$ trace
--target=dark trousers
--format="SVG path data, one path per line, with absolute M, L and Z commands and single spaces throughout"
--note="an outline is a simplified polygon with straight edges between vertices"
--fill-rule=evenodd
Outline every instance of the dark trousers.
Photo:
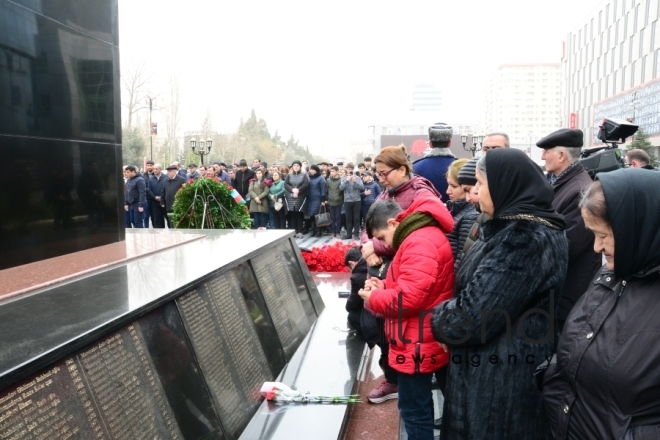
M 131 228 L 131 223 L 130 212 L 125 210 L 124 213 L 125 227 L 127 228 Z
M 333 206 L 329 205 L 328 204 L 332 222 L 330 226 L 330 233 L 335 234 L 339 234 L 341 231 L 341 210 L 342 206 Z
M 289 225 L 289 229 L 295 230 L 298 233 L 302 233 L 304 225 L 303 226 L 304 220 L 304 212 L 294 211 L 287 214 Z
M 151 205 L 151 210 L 152 224 L 154 228 L 165 228 L 166 216 L 165 208 L 161 206 L 158 202 L 153 202 Z
M 257 229 L 261 227 L 265 228 L 267 226 L 268 220 L 268 215 L 267 213 L 255 212 L 256 213 L 252 213 L 253 219 L 253 229 Z
M 366 216 L 369 210 L 369 209 L 373 203 L 373 202 L 369 204 L 362 203 L 361 208 L 361 223 L 364 223 L 366 219 Z
M 360 223 L 361 201 L 355 202 L 344 202 L 345 211 L 346 219 L 346 235 L 353 235 L 353 237 L 360 237 Z
M 400 415 L 404 422 L 407 435 L 410 440 L 434 440 L 434 435 L 433 426 L 434 416 L 431 381 L 433 373 L 419 374 L 410 374 L 398 373 L 399 380 L 398 387 L 398 406 Z
M 170 216 L 168 215 L 167 215 L 168 213 L 172 213 L 174 211 L 166 211 L 166 214 L 165 218 L 167 223 L 168 228 L 173 229 L 174 227 L 173 223 Z
M 379 360 L 379 364 L 384 374 L 385 379 L 390 383 L 395 385 L 398 384 L 398 378 L 399 380 L 398 372 L 389 366 L 388 360 L 389 350 L 389 345 L 386 341 L 382 341 L 378 343 L 381 353 Z
M 133 228 L 143 228 L 144 223 L 143 216 L 144 212 L 139 212 L 139 207 L 137 203 L 135 204 L 129 205 L 129 210 L 130 222 Z
M 151 206 L 156 203 L 154 202 L 156 201 L 147 201 L 147 202 L 144 208 L 143 215 L 144 228 L 149 228 L 150 217 L 152 219 L 151 222 L 153 225 L 153 220 L 151 216 Z
M 273 208 L 269 209 L 272 217 L 274 220 L 273 224 L 270 226 L 275 229 L 286 229 L 286 216 L 285 211 L 283 207 L 278 211 Z

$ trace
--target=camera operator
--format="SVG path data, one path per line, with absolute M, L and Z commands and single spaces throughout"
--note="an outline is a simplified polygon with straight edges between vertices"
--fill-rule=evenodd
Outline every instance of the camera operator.
M 558 331 L 561 332 L 567 316 L 581 295 L 586 291 L 589 284 L 595 274 L 601 266 L 601 256 L 593 251 L 594 238 L 593 233 L 586 229 L 580 210 L 579 205 L 581 194 L 593 181 L 579 160 L 583 141 L 583 132 L 578 129 L 560 129 L 550 134 L 537 142 L 537 146 L 544 149 L 541 158 L 545 161 L 550 183 L 554 191 L 553 208 L 565 217 L 566 223 L 566 235 L 568 240 L 569 250 L 568 270 L 557 308 Z

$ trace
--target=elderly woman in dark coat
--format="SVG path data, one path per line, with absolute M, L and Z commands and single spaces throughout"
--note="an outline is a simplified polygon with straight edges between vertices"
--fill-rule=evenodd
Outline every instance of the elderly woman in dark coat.
M 316 165 L 311 165 L 308 174 L 309 183 L 308 192 L 307 214 L 310 218 L 311 222 L 311 235 L 321 237 L 321 228 L 317 228 L 315 221 L 315 216 L 319 213 L 321 206 L 325 205 L 327 200 L 326 181 L 321 175 L 320 168 Z
M 585 224 L 595 235 L 594 250 L 605 255 L 606 262 L 569 314 L 558 344 L 556 356 L 550 361 L 543 380 L 544 404 L 556 439 L 593 439 L 632 440 L 660 438 L 660 348 L 658 341 L 660 330 L 660 202 L 657 190 L 660 186 L 660 173 L 646 170 L 623 169 L 599 174 L 598 178 L 586 192 L 580 205 Z
M 285 179 L 285 184 L 286 194 L 285 198 L 289 228 L 296 230 L 296 238 L 302 238 L 303 225 L 304 219 L 305 209 L 307 202 L 307 195 L 309 184 L 309 180 L 307 175 L 301 171 L 302 164 L 299 160 L 295 160 L 292 165 L 291 170 L 287 175 Z
M 567 268 L 568 247 L 564 232 L 565 220 L 552 209 L 553 191 L 539 168 L 521 151 L 513 149 L 496 149 L 478 161 L 476 175 L 481 210 L 493 218 L 483 225 L 482 237 L 465 255 L 456 277 L 453 298 L 439 305 L 433 312 L 433 334 L 438 341 L 450 347 L 451 356 L 446 387 L 442 434 L 443 439 L 487 439 L 491 440 L 530 439 L 550 439 L 550 427 L 542 408 L 541 394 L 534 388 L 531 377 L 535 368 L 555 351 L 554 312 L 556 296 L 564 281 Z

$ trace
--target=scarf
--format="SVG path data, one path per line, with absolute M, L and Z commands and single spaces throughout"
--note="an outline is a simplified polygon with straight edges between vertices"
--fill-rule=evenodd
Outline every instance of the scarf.
M 549 173 L 549 180 L 550 184 L 554 186 L 556 182 L 562 178 L 564 176 L 572 169 L 580 163 L 580 162 L 581 161 L 577 160 L 571 164 L 563 171 L 557 176 L 556 177 L 551 173 Z
M 614 271 L 616 275 L 627 279 L 660 263 L 660 209 L 660 199 L 656 190 L 660 187 L 660 173 L 655 171 L 627 168 L 597 174 L 597 180 L 601 182 L 605 198 L 607 213 L 615 239 Z
M 439 223 L 429 214 L 417 212 L 413 212 L 402 220 L 397 227 L 394 233 L 393 240 L 393 248 L 396 252 L 402 243 L 412 232 L 429 225 L 440 227 Z
M 564 230 L 566 225 L 564 217 L 556 212 L 552 206 L 554 192 L 540 168 L 524 153 L 520 150 L 509 148 L 491 150 L 485 157 L 488 187 L 494 208 L 494 218 L 524 214 L 544 219 Z

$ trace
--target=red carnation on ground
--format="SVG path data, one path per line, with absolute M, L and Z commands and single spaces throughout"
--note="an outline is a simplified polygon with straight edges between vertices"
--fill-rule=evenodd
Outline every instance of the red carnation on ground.
M 349 270 L 344 264 L 345 253 L 356 244 L 345 244 L 339 241 L 331 245 L 324 245 L 320 247 L 314 248 L 309 252 L 302 252 L 302 255 L 311 273 L 312 272 L 349 272 Z

